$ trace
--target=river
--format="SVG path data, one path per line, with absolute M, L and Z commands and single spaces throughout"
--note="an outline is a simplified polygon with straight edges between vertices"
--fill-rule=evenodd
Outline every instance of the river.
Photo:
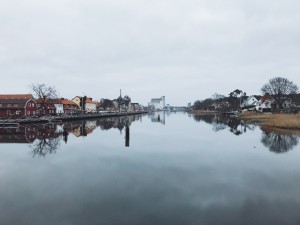
M 184 113 L 167 113 L 154 114 L 71 122 L 63 124 L 37 124 L 8 129 L 0 128 L 0 224 L 44 225 L 87 225 L 104 224 L 110 225 L 131 224 L 148 225 L 168 224 L 177 225 L 202 224 L 206 225 L 251 224 L 300 224 L 300 157 L 299 136 L 293 133 L 275 132 L 254 125 L 250 125 L 231 117 L 207 116 L 195 116 Z

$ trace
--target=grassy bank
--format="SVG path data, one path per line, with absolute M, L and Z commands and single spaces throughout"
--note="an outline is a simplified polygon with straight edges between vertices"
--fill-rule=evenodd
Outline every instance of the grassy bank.
M 282 113 L 278 114 L 269 114 L 250 112 L 240 113 L 239 116 L 240 118 L 246 121 L 260 124 L 265 127 L 271 127 L 285 129 L 300 129 L 300 115 L 298 114 L 286 114 Z

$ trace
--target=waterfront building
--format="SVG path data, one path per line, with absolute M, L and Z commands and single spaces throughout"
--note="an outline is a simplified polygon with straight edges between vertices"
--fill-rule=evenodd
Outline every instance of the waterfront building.
M 156 111 L 164 110 L 165 108 L 165 96 L 163 96 L 159 98 L 153 98 L 152 97 L 151 102 L 148 103 L 148 107 L 151 109 L 154 109 Z
M 0 118 L 4 119 L 9 118 L 23 118 L 28 116 L 28 117 L 32 116 L 36 114 L 37 106 L 37 105 L 31 94 L 10 94 L 8 95 L 0 95 Z
M 61 101 L 60 101 L 63 106 L 64 115 L 65 114 L 70 114 L 77 113 L 79 110 L 79 106 L 74 102 L 67 99 L 61 98 Z
M 55 100 L 53 99 L 44 99 L 38 98 L 40 99 L 36 99 L 37 107 L 37 113 L 39 116 L 50 115 L 56 115 L 56 107 L 54 105 Z
M 71 100 L 76 103 L 79 107 L 82 110 L 88 112 L 97 112 L 97 108 L 99 107 L 99 102 L 93 101 L 91 97 L 89 97 L 83 96 L 85 97 L 80 96 L 77 96 Z
M 131 104 L 131 98 L 127 95 L 125 95 L 123 99 L 121 91 L 120 89 L 120 96 L 116 99 L 112 101 L 114 101 L 118 103 L 118 107 L 120 112 L 128 112 L 133 111 L 133 108 Z

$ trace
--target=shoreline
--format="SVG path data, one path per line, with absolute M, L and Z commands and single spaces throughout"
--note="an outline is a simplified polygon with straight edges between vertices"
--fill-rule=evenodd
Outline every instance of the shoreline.
M 221 114 L 221 112 L 208 110 L 192 110 L 190 113 L 194 115 L 204 115 L 217 114 Z
M 3 125 L 18 124 L 41 123 L 48 122 L 55 122 L 70 121 L 87 119 L 115 117 L 125 116 L 132 115 L 145 114 L 149 112 L 147 111 L 139 111 L 137 112 L 125 112 L 105 113 L 93 113 L 83 114 L 67 115 L 51 116 L 45 117 L 45 116 L 38 118 L 15 119 L 0 120 L 0 127 L 6 127 Z
M 300 130 L 300 114 L 275 113 L 268 113 L 248 112 L 240 112 L 242 113 L 237 113 L 236 116 L 247 123 L 250 123 L 259 125 L 266 128 L 278 129 L 287 130 Z M 194 110 L 190 112 L 192 113 L 190 114 L 202 116 L 200 115 L 206 115 L 225 114 L 222 112 L 213 111 L 205 110 Z
M 265 113 L 249 112 L 239 113 L 238 117 L 246 122 L 253 123 L 260 125 L 263 127 L 274 128 L 288 130 L 300 130 L 300 116 L 299 114 L 295 114 L 279 113 L 277 114 Z

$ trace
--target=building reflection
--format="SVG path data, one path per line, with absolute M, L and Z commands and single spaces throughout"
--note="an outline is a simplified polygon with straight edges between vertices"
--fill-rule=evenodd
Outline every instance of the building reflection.
M 125 138 L 125 147 L 129 147 L 130 143 L 129 145 L 130 141 L 130 130 L 129 125 L 126 125 Z
M 229 116 L 218 114 L 210 114 L 206 115 L 194 115 L 194 120 L 198 122 L 204 122 L 212 125 L 215 132 L 221 131 L 222 130 L 227 129 L 232 133 L 237 136 L 247 132 L 249 130 L 253 131 L 255 129 L 255 125 L 251 124 L 247 124 L 236 116 Z
M 148 114 L 148 118 L 152 120 L 150 121 L 156 123 L 160 123 L 164 125 L 165 125 L 166 121 L 165 116 L 166 118 L 166 112 L 164 111 L 154 111 Z
M 33 156 L 45 156 L 56 152 L 60 145 L 61 141 L 68 143 L 69 135 L 71 134 L 76 137 L 85 137 L 91 134 L 98 127 L 102 130 L 118 129 L 120 131 L 120 135 L 125 128 L 125 147 L 129 147 L 130 143 L 130 126 L 134 121 L 141 120 L 142 115 L 130 115 L 132 116 L 121 117 L 117 117 L 104 118 L 96 120 L 89 120 L 85 121 L 81 120 L 76 121 L 72 121 L 61 123 L 33 124 L 21 125 L 18 127 L 11 128 L 7 128 L 0 127 L 0 143 L 5 144 L 17 143 L 30 144 L 31 152 Z

